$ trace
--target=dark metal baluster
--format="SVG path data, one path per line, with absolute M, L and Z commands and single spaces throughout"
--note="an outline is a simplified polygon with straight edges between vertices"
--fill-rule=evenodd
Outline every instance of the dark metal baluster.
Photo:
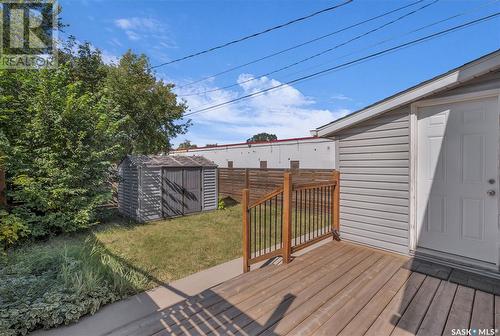
M 299 225 L 299 234 L 300 238 L 299 239 L 299 243 L 301 244 L 303 239 L 302 234 L 303 236 L 303 192 L 301 188 L 300 193 L 300 209 L 299 214 L 300 218 Z
M 283 225 L 283 194 L 281 194 L 281 199 L 280 204 L 281 202 L 280 213 L 280 248 L 284 247 L 283 246 L 283 229 L 282 231 Z
M 327 232 L 325 231 L 326 227 L 325 223 L 326 221 L 326 191 L 328 188 L 329 187 L 324 187 L 323 190 L 322 198 L 323 200 L 323 234 L 324 234 Z
M 313 215 L 313 223 L 312 238 L 314 239 L 316 234 L 317 216 L 316 212 L 317 196 L 317 188 L 313 188 L 312 190 L 313 194 L 313 203 L 312 207 Z
M 331 219 L 332 221 L 331 214 L 331 194 L 332 186 L 329 186 L 328 189 L 328 218 L 327 222 L 328 226 L 328 230 L 326 231 L 330 231 L 331 227 Z
M 259 204 L 259 245 L 259 256 L 261 255 L 262 251 L 262 215 L 261 204 Z
M 294 236 L 294 246 L 298 245 L 297 244 L 297 209 L 297 205 L 298 191 L 295 191 L 294 195 L 295 197 L 295 210 L 294 227 L 294 232 L 292 233 Z
M 272 243 L 272 199 L 270 199 L 269 201 L 268 199 L 269 207 L 269 224 L 268 222 L 269 228 L 269 239 L 270 253 L 273 248 Z
M 309 206 L 307 210 L 308 210 L 309 214 L 309 219 L 307 222 L 307 234 L 308 240 L 311 239 L 311 202 L 311 189 L 307 189 L 307 198 Z
M 253 240 L 254 242 L 254 257 L 258 256 L 257 255 L 257 220 L 256 211 L 256 207 L 253 208 L 254 214 L 253 218 L 254 234 Z
M 318 193 L 319 191 L 319 205 L 318 209 L 319 217 L 319 229 L 318 227 L 319 233 L 317 234 L 322 235 L 323 225 L 323 189 L 324 188 L 320 187 Z
M 267 201 L 264 201 L 263 206 L 264 206 L 263 219 L 263 235 L 264 249 L 264 253 L 268 252 L 267 251 L 267 240 L 265 236 L 266 234 L 267 229 L 266 224 L 267 218 L 266 220 L 267 205 Z
M 320 206 L 320 210 L 321 226 L 320 231 L 322 236 L 324 233 L 324 189 L 322 186 L 320 189 L 320 200 L 321 198 Z
M 277 197 L 279 196 L 275 196 L 274 199 L 274 245 L 277 246 Z
M 322 189 L 320 186 L 318 189 L 318 218 L 319 216 L 318 223 L 318 235 L 319 237 L 322 233 L 322 225 L 323 227 L 322 220 Z
M 248 211 L 249 229 L 249 235 L 248 237 L 250 250 L 250 254 L 249 258 L 252 259 L 252 223 L 252 210 L 251 208 L 246 211 Z

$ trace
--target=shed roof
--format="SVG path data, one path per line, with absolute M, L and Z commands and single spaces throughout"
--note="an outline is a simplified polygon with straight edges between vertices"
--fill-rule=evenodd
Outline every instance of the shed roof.
M 346 116 L 338 119 L 311 131 L 312 135 L 321 137 L 332 136 L 337 132 L 393 109 L 426 97 L 431 95 L 459 85 L 474 78 L 496 70 L 500 68 L 500 48 L 490 53 L 431 79 L 384 99 Z
M 209 160 L 202 156 L 183 156 L 161 155 L 130 155 L 126 158 L 134 165 L 142 167 L 218 167 L 215 163 Z

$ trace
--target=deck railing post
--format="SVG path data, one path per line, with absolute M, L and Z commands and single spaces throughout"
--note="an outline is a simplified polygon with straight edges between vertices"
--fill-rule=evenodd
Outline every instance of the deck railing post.
M 242 194 L 242 205 L 243 231 L 242 229 L 243 235 L 243 242 L 242 246 L 243 250 L 243 272 L 249 272 L 250 268 L 249 262 L 251 254 L 250 249 L 250 232 L 249 213 L 248 209 L 249 203 L 249 189 L 243 189 Z
M 291 238 L 292 234 L 291 230 L 292 216 L 292 196 L 293 198 L 292 189 L 292 178 L 290 172 L 284 172 L 283 197 L 283 226 L 282 230 L 283 234 L 283 262 L 288 264 L 291 260 Z
M 340 226 L 340 172 L 337 170 L 333 170 L 333 180 L 337 183 L 333 187 L 333 194 L 331 208 L 332 213 L 331 214 L 332 230 L 334 239 L 340 239 L 340 230 L 339 232 Z

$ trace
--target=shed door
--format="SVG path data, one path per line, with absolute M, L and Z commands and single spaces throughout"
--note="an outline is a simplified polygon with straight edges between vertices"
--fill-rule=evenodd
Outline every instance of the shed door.
M 184 171 L 183 181 L 184 193 L 184 213 L 187 214 L 201 211 L 202 202 L 201 189 L 201 169 L 197 168 L 185 168 Z
M 497 248 L 498 188 L 498 146 L 499 132 L 498 100 L 495 98 L 445 104 L 419 108 L 417 112 L 418 124 L 417 192 L 417 246 L 493 263 L 497 263 L 498 258 Z
M 163 217 L 167 217 L 178 216 L 183 214 L 183 178 L 182 179 L 183 174 L 181 169 L 163 169 L 162 188 L 162 207 Z

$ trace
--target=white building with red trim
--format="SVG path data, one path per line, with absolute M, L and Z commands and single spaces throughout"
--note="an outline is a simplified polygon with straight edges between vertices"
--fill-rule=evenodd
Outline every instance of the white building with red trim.
M 188 149 L 189 150 L 178 150 L 171 152 L 171 154 L 180 155 L 200 155 L 212 161 L 222 168 L 226 167 L 243 168 L 293 168 L 316 169 L 331 169 L 335 168 L 335 142 L 327 138 L 309 137 L 296 138 L 276 140 L 268 142 L 238 143 Z

